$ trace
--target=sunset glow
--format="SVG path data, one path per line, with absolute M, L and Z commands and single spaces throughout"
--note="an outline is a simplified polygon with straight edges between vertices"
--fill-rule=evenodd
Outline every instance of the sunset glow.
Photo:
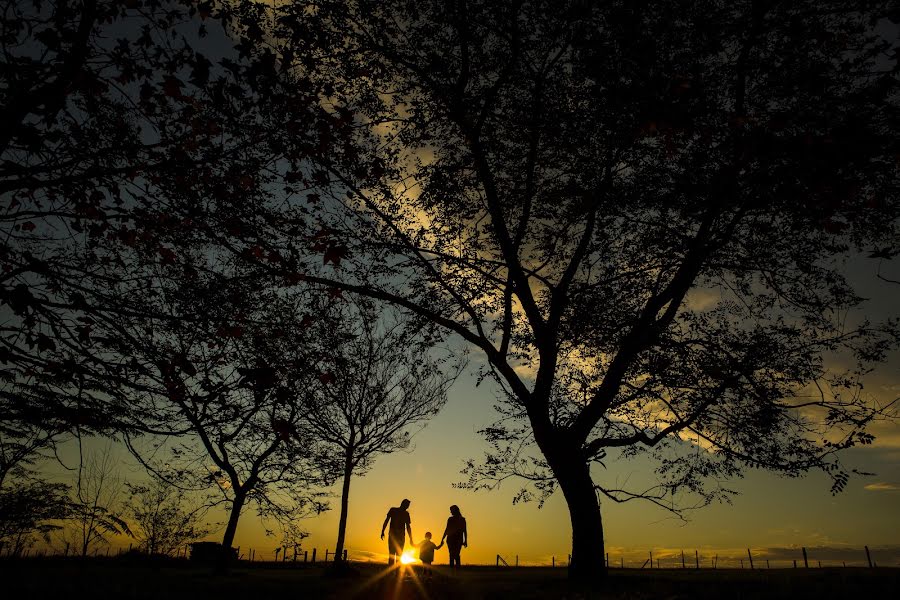
M 413 555 L 413 550 L 405 550 L 401 556 L 400 560 L 401 564 L 406 565 L 412 564 L 418 561 L 416 559 Z

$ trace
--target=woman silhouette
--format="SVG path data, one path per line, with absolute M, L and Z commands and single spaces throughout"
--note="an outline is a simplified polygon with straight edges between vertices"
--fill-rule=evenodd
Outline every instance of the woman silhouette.
M 467 532 L 466 519 L 462 516 L 458 506 L 452 505 L 450 508 L 451 515 L 448 519 L 446 527 L 441 539 L 441 544 L 446 540 L 449 552 L 451 566 L 456 567 L 461 566 L 460 553 L 462 546 L 467 547 L 468 536 Z

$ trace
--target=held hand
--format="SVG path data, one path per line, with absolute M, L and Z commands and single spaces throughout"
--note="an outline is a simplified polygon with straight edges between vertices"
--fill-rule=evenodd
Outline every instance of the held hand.
M 380 537 L 382 541 L 384 538 L 384 532 L 382 531 Z
M 467 541 L 465 542 L 463 542 L 463 546 L 467 548 L 468 546 Z

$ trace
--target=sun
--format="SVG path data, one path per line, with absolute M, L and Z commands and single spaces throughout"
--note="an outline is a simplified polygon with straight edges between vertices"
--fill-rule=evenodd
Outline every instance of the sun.
M 413 555 L 413 550 L 407 550 L 402 553 L 400 558 L 400 562 L 404 565 L 408 565 L 417 562 Z

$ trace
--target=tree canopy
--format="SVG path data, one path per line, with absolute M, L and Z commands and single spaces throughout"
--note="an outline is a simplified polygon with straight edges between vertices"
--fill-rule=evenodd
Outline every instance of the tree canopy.
M 853 311 L 863 301 L 848 282 L 841 263 L 849 254 L 893 247 L 897 239 L 896 157 L 897 69 L 895 46 L 879 32 L 890 16 L 888 3 L 802 2 L 608 2 L 369 2 L 363 0 L 280 5 L 269 39 L 282 57 L 315 56 L 295 62 L 295 76 L 315 80 L 334 127 L 319 134 L 320 152 L 283 174 L 315 189 L 310 234 L 319 231 L 325 262 L 343 266 L 331 274 L 309 256 L 297 271 L 304 281 L 390 301 L 457 334 L 484 353 L 490 373 L 508 394 L 505 415 L 515 420 L 485 431 L 499 447 L 484 470 L 473 466 L 474 483 L 516 472 L 564 492 L 573 518 L 573 573 L 603 570 L 602 537 L 596 492 L 618 500 L 644 496 L 661 502 L 675 491 L 691 491 L 707 501 L 718 493 L 704 485 L 757 466 L 794 476 L 819 467 L 832 476 L 836 491 L 847 482 L 835 451 L 872 440 L 865 427 L 885 411 L 858 392 L 858 377 L 897 343 L 896 323 L 870 323 Z M 593 480 L 588 465 L 650 451 L 660 459 L 658 488 L 622 491 Z M 542 457 L 521 467 L 517 447 L 532 440 Z M 851 367 L 837 370 L 825 359 L 839 352 Z M 274 229 L 266 239 L 275 246 L 290 239 Z

